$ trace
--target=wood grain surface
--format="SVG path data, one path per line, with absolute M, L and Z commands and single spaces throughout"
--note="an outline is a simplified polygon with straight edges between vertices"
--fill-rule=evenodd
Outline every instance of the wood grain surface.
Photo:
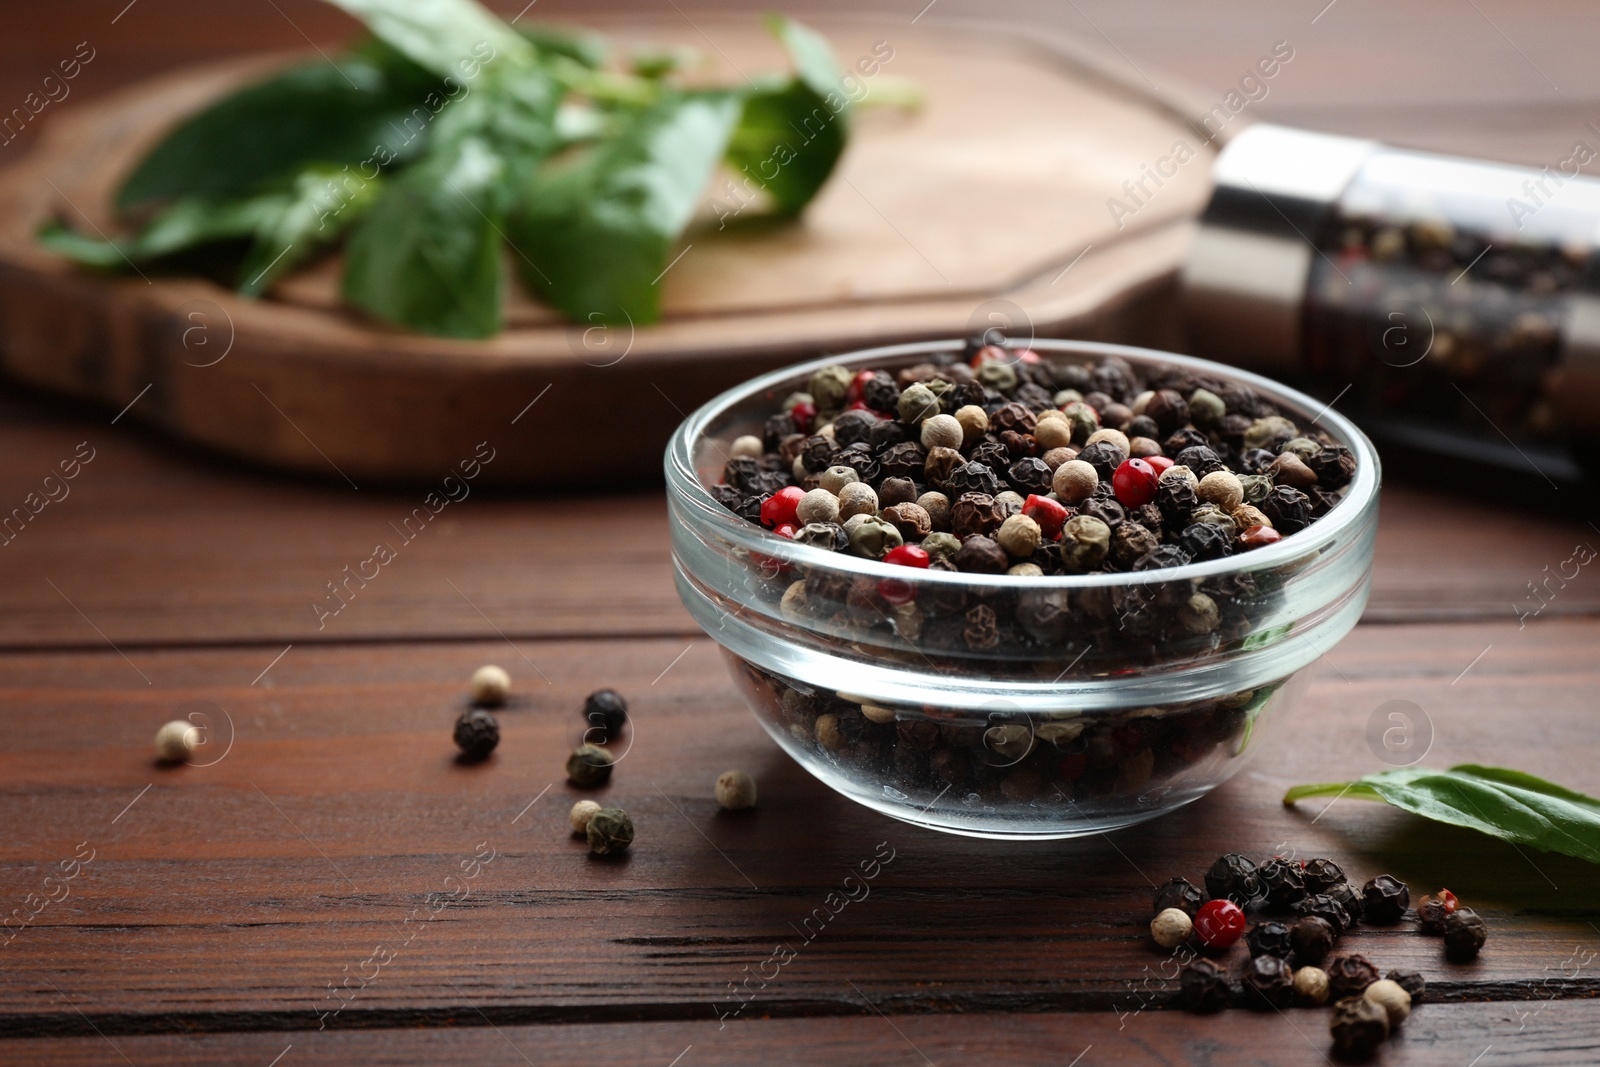
M 0 513 L 20 504 L 83 441 L 96 451 L 70 487 L 0 549 L 0 903 L 32 909 L 58 860 L 95 850 L 83 874 L 0 950 L 0 1063 L 548 1064 L 1327 1064 L 1324 1012 L 1189 1014 L 1166 1009 L 1171 990 L 1141 928 L 1151 883 L 1180 872 L 1194 879 L 1220 851 L 1331 853 L 1362 877 L 1390 870 L 1420 892 L 1446 884 L 1487 915 L 1492 938 L 1476 965 L 1445 964 L 1437 942 L 1400 930 L 1359 930 L 1347 946 L 1429 975 L 1431 993 L 1380 1057 L 1385 1065 L 1590 1065 L 1600 1060 L 1600 877 L 1594 869 L 1346 799 L 1280 806 L 1284 786 L 1376 770 L 1363 728 L 1384 701 L 1411 700 L 1430 716 L 1433 766 L 1476 758 L 1519 767 L 1598 793 L 1593 697 L 1600 679 L 1600 586 L 1587 568 L 1533 617 L 1530 588 L 1600 530 L 1528 511 L 1510 483 L 1490 503 L 1397 484 L 1385 489 L 1373 595 L 1363 624 L 1326 657 L 1298 715 L 1275 726 L 1251 766 L 1208 798 L 1146 827 L 1077 842 L 999 846 L 906 827 L 849 804 L 786 760 L 742 707 L 711 644 L 697 635 L 672 593 L 660 496 L 601 493 L 532 499 L 474 491 L 321 631 L 309 603 L 416 504 L 411 493 L 291 481 L 187 453 L 119 422 L 15 392 L 0 403 Z M 1600 105 L 1582 6 L 1418 3 L 1265 9 L 1253 4 L 939 2 L 922 21 L 980 16 L 1098 40 L 1164 87 L 1181 79 L 1219 96 L 1273 39 L 1293 40 L 1298 58 L 1252 113 L 1420 145 L 1539 164 L 1559 159 Z M 337 41 L 349 22 L 311 1 L 230 8 L 225 18 L 189 0 L 91 2 L 66 10 L 19 6 L 0 38 L 0 87 L 13 100 L 86 35 L 102 49 L 61 108 L 196 58 Z M 585 692 L 616 685 L 634 702 L 636 743 L 602 796 L 634 812 L 641 839 L 624 863 L 593 862 L 562 825 L 573 793 L 559 770 Z M 854 865 L 887 840 L 896 858 L 736 1019 L 729 994 Z M 456 765 L 447 734 L 472 668 L 500 661 L 518 678 L 500 749 L 486 766 Z M 157 768 L 148 757 L 154 726 L 196 708 L 232 727 L 233 747 L 211 767 Z M 338 1015 L 327 1018 L 328 989 L 419 925 L 421 932 Z M 761 779 L 762 805 L 739 817 L 716 812 L 710 778 L 736 765 Z M 462 900 L 420 925 L 417 917 L 482 843 L 497 850 Z M 851 7 L 912 18 L 886 2 Z M 0 153 L 29 151 L 32 128 Z

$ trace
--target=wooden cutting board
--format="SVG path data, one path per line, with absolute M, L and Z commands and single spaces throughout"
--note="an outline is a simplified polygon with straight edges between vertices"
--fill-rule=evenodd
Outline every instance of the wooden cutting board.
M 839 170 L 798 224 L 718 226 L 718 189 L 711 188 L 677 259 L 662 278 L 664 321 L 655 327 L 594 329 L 564 322 L 520 292 L 509 302 L 505 332 L 482 343 L 443 340 L 392 331 L 338 305 L 336 259 L 287 281 L 268 299 L 250 302 L 196 278 L 101 275 L 75 268 L 35 246 L 32 234 L 47 217 L 113 233 L 110 195 L 132 164 L 172 123 L 233 87 L 287 61 L 281 56 L 187 70 L 60 113 L 33 154 L 0 175 L 0 366 L 16 380 L 88 401 L 222 453 L 356 485 L 436 481 L 488 441 L 497 454 L 483 482 L 520 487 L 654 481 L 663 443 L 684 415 L 713 394 L 774 365 L 871 344 L 965 335 L 974 323 L 1005 321 L 1017 332 L 1171 344 L 1170 288 L 1194 218 L 1208 197 L 1211 152 L 1182 117 L 1205 110 L 1120 80 L 1079 47 L 984 31 L 845 21 L 822 24 L 843 64 L 892 48 L 881 74 L 916 81 L 925 99 L 920 110 L 864 109 Z M 627 43 L 684 44 L 703 51 L 712 76 L 726 80 L 784 65 L 755 18 L 701 17 L 598 27 Z M 1181 142 L 1196 153 L 1130 214 L 1114 220 L 1107 203 Z

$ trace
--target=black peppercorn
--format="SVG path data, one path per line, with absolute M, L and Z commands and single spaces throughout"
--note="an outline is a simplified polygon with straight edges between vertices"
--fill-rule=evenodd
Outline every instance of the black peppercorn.
M 1209 440 L 1204 432 L 1190 428 L 1185 428 L 1170 434 L 1163 443 L 1163 450 L 1166 455 L 1175 457 L 1185 449 L 1191 447 L 1208 445 Z
M 1329 977 L 1331 996 L 1335 999 L 1358 995 L 1379 978 L 1379 971 L 1364 955 L 1354 953 L 1333 957 L 1321 965 Z
M 872 413 L 858 409 L 844 411 L 833 421 L 833 438 L 843 448 L 854 444 L 868 442 L 872 428 L 879 420 Z
M 965 493 L 956 499 L 951 506 L 951 529 L 956 537 L 965 539 L 977 534 L 988 535 L 997 529 L 1007 517 L 1002 506 L 998 504 L 992 496 L 980 493 Z
M 1246 934 L 1246 942 L 1252 956 L 1270 955 L 1284 959 L 1288 959 L 1292 951 L 1292 942 L 1290 928 L 1281 922 L 1270 921 L 1253 925 Z
M 1289 1007 L 1294 997 L 1292 970 L 1285 960 L 1274 955 L 1255 955 L 1244 965 L 1242 977 L 1243 993 L 1242 999 L 1245 1005 L 1260 1010 Z
M 1205 901 L 1205 896 L 1199 888 L 1183 877 L 1173 877 L 1156 890 L 1153 903 L 1153 914 L 1172 908 L 1176 908 L 1193 917 Z
M 1002 470 L 1012 462 L 1012 458 L 1008 450 L 998 440 L 988 439 L 977 444 L 970 450 L 969 461 L 981 463 L 993 470 Z
M 592 852 L 598 855 L 608 855 L 626 850 L 633 842 L 635 830 L 631 818 L 625 810 L 618 808 L 602 808 L 591 816 L 586 829 L 586 836 Z
M 954 498 L 966 493 L 978 493 L 995 496 L 1004 489 L 999 478 L 989 466 L 980 462 L 968 462 L 954 469 L 949 475 L 945 492 Z
M 1320 916 L 1307 916 L 1296 921 L 1290 929 L 1290 938 L 1295 960 L 1301 966 L 1320 965 L 1332 949 L 1337 933 L 1336 927 Z
M 1370 880 L 1363 886 L 1364 917 L 1367 922 L 1377 924 L 1389 924 L 1397 922 L 1402 918 L 1409 906 L 1410 896 L 1408 887 L 1401 881 L 1385 873 Z
M 806 438 L 802 445 L 800 456 L 802 464 L 807 471 L 815 473 L 820 472 L 833 465 L 833 460 L 839 449 L 833 438 L 819 434 Z
M 763 440 L 764 448 L 770 452 L 776 451 L 784 438 L 796 432 L 796 425 L 793 419 L 786 413 L 782 413 L 769 417 L 765 422 L 763 428 Z
M 1450 961 L 1460 963 L 1472 961 L 1478 955 L 1486 940 L 1487 932 L 1485 921 L 1470 908 L 1458 907 L 1447 915 L 1444 921 L 1445 955 Z
M 1090 372 L 1089 384 L 1092 390 L 1105 393 L 1113 400 L 1124 401 L 1131 399 L 1136 391 L 1136 378 L 1132 368 L 1126 361 L 1116 357 L 1109 357 L 1096 365 Z
M 1205 874 L 1205 884 L 1208 894 L 1213 898 L 1226 898 L 1243 907 L 1260 897 L 1261 889 L 1256 867 L 1252 862 L 1242 855 L 1235 853 L 1221 856 Z
M 593 744 L 583 744 L 571 752 L 566 764 L 566 769 L 569 780 L 575 785 L 583 787 L 595 787 L 605 784 L 610 778 L 615 760 L 611 753 L 605 749 Z
M 1321 449 L 1306 459 L 1306 463 L 1317 476 L 1320 486 L 1331 489 L 1338 489 L 1348 484 L 1353 477 L 1356 469 L 1356 459 L 1347 447 L 1339 445 L 1324 445 Z
M 1036 418 L 1031 410 L 1020 402 L 1010 402 L 1003 405 L 989 416 L 990 429 L 997 433 L 1008 430 L 1031 435 L 1036 425 Z
M 898 477 L 917 479 L 924 477 L 928 453 L 920 444 L 912 441 L 906 441 L 894 445 L 880 453 L 880 467 L 885 478 Z
M 862 391 L 862 398 L 868 407 L 878 412 L 897 412 L 900 391 L 889 374 L 878 372 L 866 383 Z
M 1099 519 L 1110 528 L 1115 528 L 1126 520 L 1126 511 L 1124 506 L 1108 493 L 1100 496 L 1097 489 L 1097 495 L 1083 502 L 1078 508 L 1079 514 Z M 1101 487 L 1109 489 L 1110 483 L 1102 481 Z
M 1438 936 L 1443 934 L 1445 920 L 1454 908 L 1454 895 L 1449 895 L 1448 905 L 1444 895 L 1449 891 L 1442 891 L 1440 896 L 1425 895 L 1417 906 L 1420 932 L 1426 935 Z
M 599 731 L 608 737 L 620 731 L 629 718 L 625 699 L 613 689 L 601 689 L 590 694 L 586 699 L 583 711 L 584 717 L 591 729 Z
M 1351 883 L 1341 882 L 1329 888 L 1325 893 L 1343 907 L 1347 916 L 1347 928 L 1355 926 L 1362 917 L 1364 909 L 1364 899 L 1360 890 Z
M 454 729 L 454 740 L 466 760 L 483 760 L 494 750 L 499 740 L 499 730 L 497 722 L 492 713 L 480 708 L 474 708 L 465 712 L 457 719 Z
M 1305 493 L 1286 485 L 1275 485 L 1263 498 L 1257 506 L 1271 520 L 1273 527 L 1286 536 L 1304 528 L 1310 521 L 1310 502 Z
M 997 617 L 993 609 L 983 603 L 972 608 L 966 613 L 963 639 L 968 648 L 974 651 L 985 651 L 995 648 L 999 643 L 1000 637 Z
M 1234 546 L 1231 528 L 1210 522 L 1195 522 L 1186 527 L 1179 536 L 1178 544 L 1196 561 L 1219 559 L 1233 554 Z
M 1245 449 L 1240 456 L 1240 468 L 1245 474 L 1258 475 L 1265 473 L 1268 467 L 1277 458 L 1274 454 L 1263 449 Z
M 1232 993 L 1225 973 L 1221 967 L 1207 959 L 1198 958 L 1185 965 L 1180 975 L 1180 1000 L 1189 1010 L 1200 1012 L 1215 1012 L 1228 1007 L 1232 999 Z
M 1384 976 L 1389 980 L 1395 982 L 1403 988 L 1411 997 L 1413 1004 L 1421 1002 L 1426 990 L 1426 981 L 1420 973 L 1414 971 L 1392 970 Z
M 1163 544 L 1135 561 L 1131 569 L 1135 571 L 1145 571 L 1186 565 L 1191 559 L 1186 551 L 1177 545 Z
M 793 538 L 796 542 L 829 551 L 843 551 L 848 545 L 848 536 L 838 523 L 809 523 L 796 532 Z
M 1019 460 L 1008 468 L 1006 474 L 1007 483 L 1016 491 L 1025 496 L 1030 494 L 1047 495 L 1052 489 L 1053 469 L 1040 458 L 1030 456 Z
M 1370 1058 L 1389 1036 L 1389 1020 L 1387 1011 L 1379 1005 L 1358 996 L 1344 998 L 1335 1004 L 1330 1023 L 1330 1032 L 1337 1055 L 1354 1060 Z
M 1306 896 L 1294 906 L 1295 913 L 1303 917 L 1313 916 L 1326 920 L 1336 935 L 1343 934 L 1349 925 L 1349 915 L 1341 904 L 1332 897 L 1319 893 Z
M 1187 400 L 1177 390 L 1163 389 L 1155 392 L 1146 403 L 1143 414 L 1155 420 L 1162 434 L 1170 434 L 1188 424 L 1190 412 Z
M 1310 894 L 1325 894 L 1332 886 L 1349 881 L 1342 869 L 1336 862 L 1326 858 L 1315 858 L 1304 863 L 1303 876 L 1306 891 Z
M 862 442 L 841 449 L 834 457 L 833 465 L 847 466 L 854 470 L 861 481 L 874 485 L 880 481 L 882 476 L 881 465 L 873 454 L 869 445 Z
M 971 573 L 1004 574 L 1011 564 L 1008 554 L 993 540 L 986 536 L 976 535 L 967 538 L 956 553 L 953 562 L 958 570 Z
M 1259 867 L 1257 872 L 1262 891 L 1269 905 L 1280 908 L 1289 908 L 1307 895 L 1300 865 L 1294 861 L 1276 857 L 1267 861 Z
M 882 419 L 873 426 L 868 438 L 868 443 L 875 453 L 880 455 L 894 446 L 907 441 L 910 433 L 907 426 L 895 419 Z
M 1154 420 L 1143 414 L 1132 417 L 1123 431 L 1132 439 L 1141 437 L 1159 441 L 1160 437 L 1160 431 Z
M 1136 522 L 1125 521 L 1113 527 L 1112 544 L 1112 554 L 1114 559 L 1124 567 L 1130 567 L 1133 562 L 1160 546 L 1160 541 L 1157 535 L 1144 526 Z
M 1209 474 L 1223 470 L 1224 466 L 1214 450 L 1207 445 L 1193 445 L 1182 450 L 1174 457 L 1176 465 L 1186 466 L 1192 471 L 1197 479 L 1202 478 Z

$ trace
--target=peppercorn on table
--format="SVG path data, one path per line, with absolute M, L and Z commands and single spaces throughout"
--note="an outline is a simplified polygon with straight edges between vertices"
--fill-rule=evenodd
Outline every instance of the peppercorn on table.
M 891 821 L 849 803 L 791 763 L 766 737 L 673 591 L 664 499 L 654 491 L 526 500 L 473 491 L 450 503 L 374 572 L 373 544 L 390 540 L 427 491 L 296 483 L 176 450 L 99 413 L 10 392 L 0 403 L 0 500 L 26 512 L 0 534 L 0 819 L 0 1063 L 461 1064 L 1028 1063 L 1326 1063 L 1328 1010 L 1177 1012 L 1169 956 L 1150 942 L 1150 897 L 1172 875 L 1197 880 L 1220 854 L 1336 856 L 1356 882 L 1387 872 L 1420 894 L 1448 886 L 1488 921 L 1490 939 L 1474 963 L 1454 964 L 1412 926 L 1363 928 L 1343 942 L 1388 969 L 1425 974 L 1428 994 L 1379 1054 L 1387 1065 L 1600 1062 L 1600 871 L 1578 861 L 1515 847 L 1350 798 L 1281 805 L 1287 785 L 1348 779 L 1375 769 L 1367 731 L 1388 701 L 1409 701 L 1428 715 L 1431 766 L 1478 760 L 1522 768 L 1600 794 L 1593 698 L 1600 675 L 1600 581 L 1563 563 L 1600 536 L 1590 523 L 1528 511 L 1504 485 L 1491 500 L 1447 496 L 1399 482 L 1385 489 L 1372 597 L 1361 625 L 1322 660 L 1302 711 L 1240 775 L 1200 802 L 1142 827 L 1073 842 L 999 843 L 947 836 Z M 1194 40 L 1245 50 L 1289 35 L 1305 59 L 1289 71 L 1330 96 L 1371 46 L 1374 14 L 1337 8 L 1299 13 L 1282 30 L 1215 10 L 1156 5 L 1136 22 L 1089 4 L 1082 10 L 1142 66 L 1184 69 Z M 1393 32 L 1427 26 L 1424 75 L 1447 54 L 1480 56 L 1495 86 L 1541 84 L 1484 21 L 1545 43 L 1530 56 L 1565 84 L 1580 77 L 1576 8 L 1530 28 L 1488 11 L 1423 22 L 1399 7 Z M 1481 113 L 1350 97 L 1337 117 L 1296 96 L 1272 103 L 1281 119 L 1362 125 L 1393 140 L 1488 153 Z M 566 783 L 566 754 L 585 740 L 584 696 L 606 686 L 628 698 L 628 749 L 603 788 L 579 791 Z M 459 762 L 451 731 L 484 664 L 511 676 L 489 758 Z M 578 798 L 628 809 L 637 835 L 621 858 L 594 858 L 568 820 Z M 1502 103 L 1520 157 L 1583 134 L 1578 109 Z M 251 47 L 338 31 L 309 5 L 283 3 L 286 16 L 228 13 Z M 151 740 L 160 724 L 193 715 L 207 734 L 188 765 L 157 765 Z M 180 5 L 139 5 L 119 23 L 148 38 L 217 21 Z M 28 48 L 49 59 L 76 29 L 33 11 Z M 722 810 L 718 776 L 747 771 L 759 789 L 753 809 Z M 1368 76 L 1415 93 L 1425 80 L 1405 66 L 1365 63 Z M 8 100 L 31 92 L 31 61 L 0 64 Z M 105 42 L 106 69 L 130 78 L 153 64 Z M 181 63 L 222 41 L 202 31 L 161 60 Z

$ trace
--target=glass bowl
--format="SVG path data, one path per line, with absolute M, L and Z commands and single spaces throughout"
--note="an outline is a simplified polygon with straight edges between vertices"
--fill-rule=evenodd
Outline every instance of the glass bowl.
M 1173 368 L 1252 388 L 1303 429 L 1313 425 L 1353 452 L 1358 468 L 1342 499 L 1312 524 L 1267 546 L 1220 559 L 1143 572 L 1035 577 L 914 569 L 800 544 L 739 518 L 713 497 L 735 436 L 762 432 L 762 422 L 824 365 L 895 370 L 962 350 L 959 342 L 916 343 L 871 349 L 775 371 L 727 392 L 698 409 L 676 430 L 665 456 L 675 574 L 680 597 L 699 625 L 722 647 L 744 697 L 775 741 L 813 775 L 851 799 L 892 817 L 943 831 L 990 838 L 1043 839 L 1072 837 L 1131 825 L 1196 800 L 1232 775 L 1299 702 L 1309 675 L 1300 673 L 1355 626 L 1367 600 L 1378 510 L 1379 462 L 1368 440 L 1340 414 L 1267 379 L 1206 361 L 1143 349 L 1085 342 L 1035 341 L 1028 347 L 1055 364 L 1121 357 L 1141 375 Z

